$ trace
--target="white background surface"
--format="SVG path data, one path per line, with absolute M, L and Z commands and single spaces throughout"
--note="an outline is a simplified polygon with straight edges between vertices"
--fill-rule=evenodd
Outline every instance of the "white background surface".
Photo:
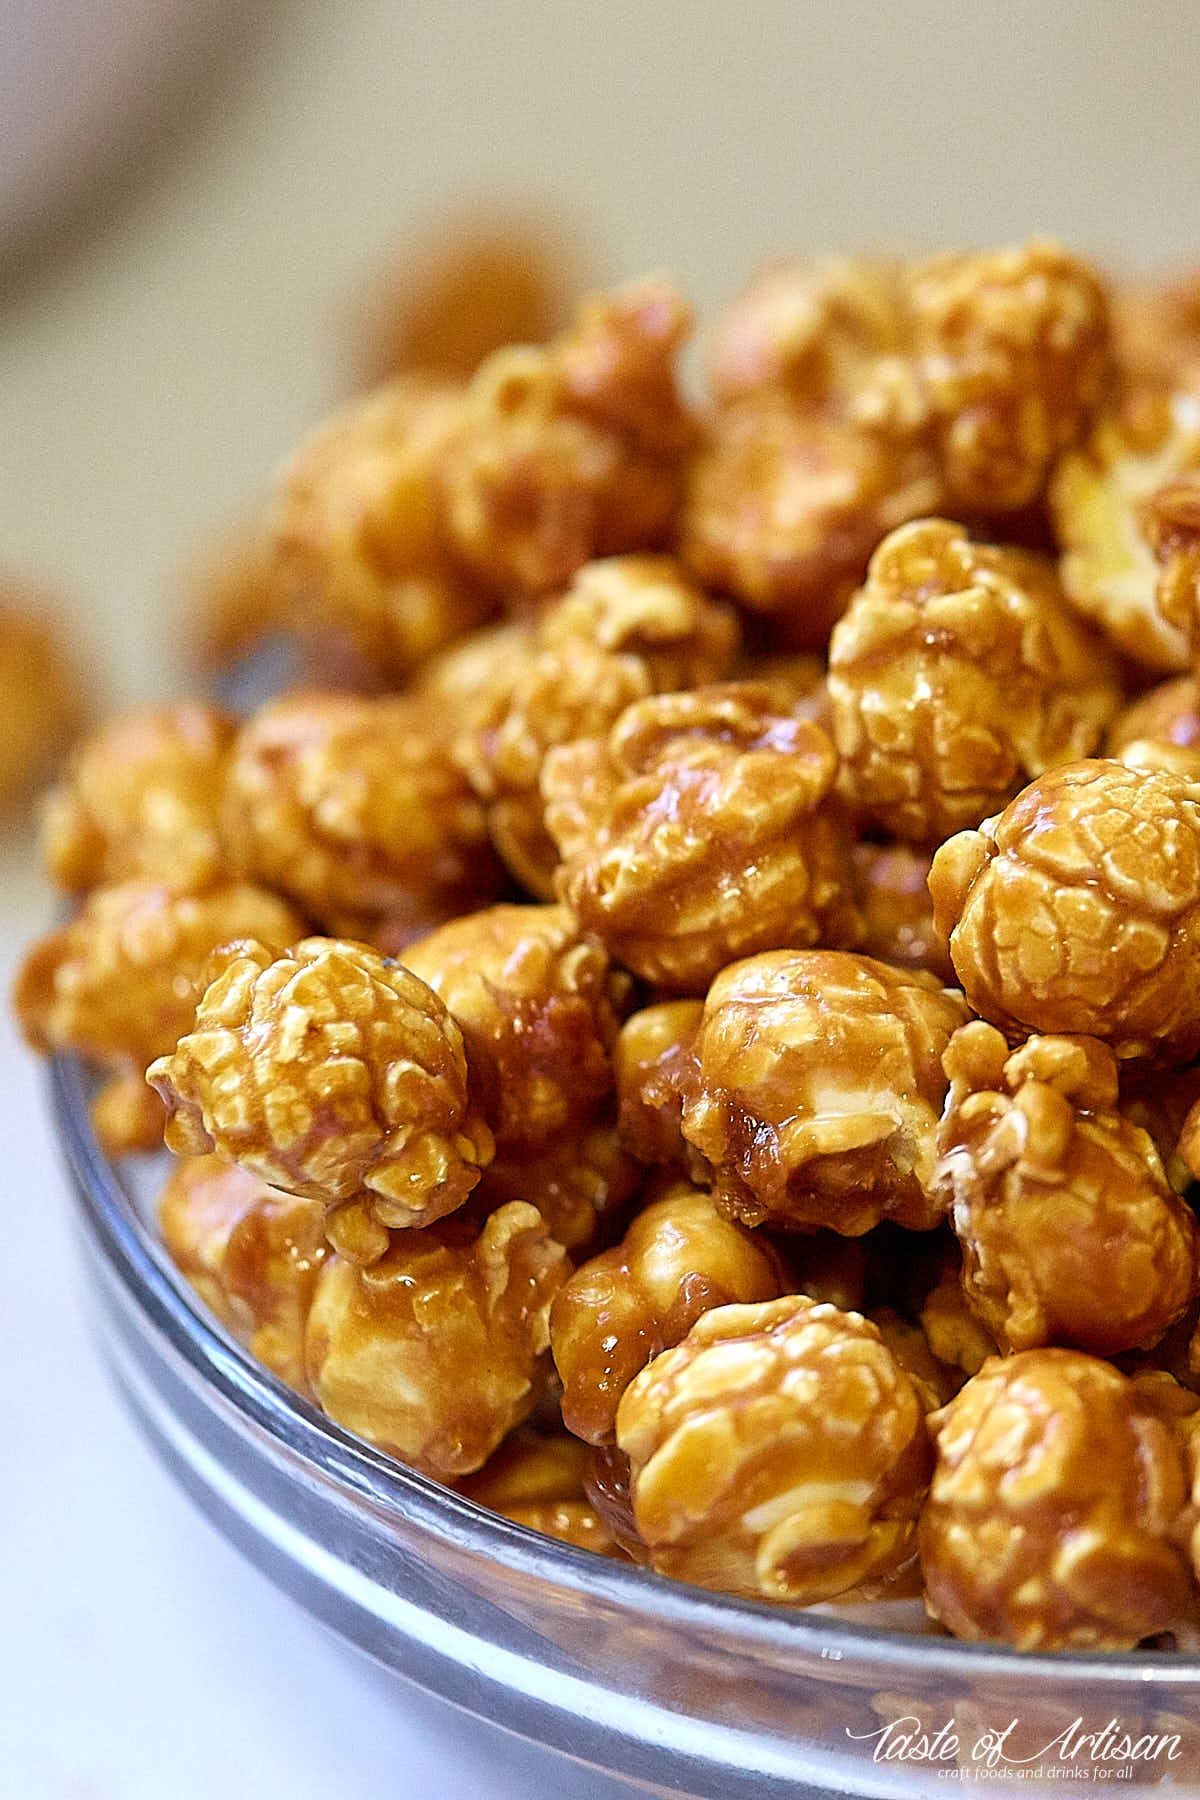
M 699 301 L 711 304 L 770 249 L 1002 239 L 1042 228 L 1128 264 L 1200 258 L 1199 16 L 1190 0 L 1010 0 L 1010 4 L 810 5 L 791 0 L 528 4 L 530 0 L 279 0 L 252 30 L 249 5 L 231 6 L 226 60 L 169 142 L 147 145 L 128 189 L 109 192 L 71 242 L 0 287 L 0 561 L 63 582 L 71 627 L 92 645 L 97 675 L 118 698 L 160 691 L 178 679 L 171 579 L 182 558 L 257 491 L 274 461 L 338 390 L 337 325 L 346 297 L 400 228 L 479 188 L 558 203 L 616 275 L 670 267 Z M 532 1753 L 404 1692 L 351 1657 L 237 1559 L 178 1496 L 127 1425 L 89 1352 L 65 1229 L 66 1205 L 33 1069 L 0 1026 L 0 1119 L 7 1254 L 0 1258 L 0 1551 L 6 1607 L 0 1673 L 0 1786 L 21 1800 L 374 1800 L 543 1795 L 586 1800 L 629 1791 Z M 1 861 L 4 976 L 49 906 L 17 845 Z

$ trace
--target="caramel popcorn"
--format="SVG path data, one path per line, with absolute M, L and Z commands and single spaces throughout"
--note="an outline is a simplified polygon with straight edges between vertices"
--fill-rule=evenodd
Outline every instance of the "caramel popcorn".
M 359 944 L 309 937 L 283 955 L 250 938 L 231 946 L 196 1008 L 194 1024 L 171 1055 L 162 1055 L 146 1074 L 168 1105 L 167 1145 L 181 1154 L 219 1153 L 276 1188 L 321 1202 L 332 1214 L 326 1224 L 335 1247 L 356 1260 L 371 1261 L 387 1248 L 389 1227 L 423 1226 L 462 1205 L 492 1155 L 492 1134 L 468 1102 L 468 1073 L 461 1033 L 439 998 L 417 977 Z
M 630 1458 L 634 1519 L 656 1570 L 724 1591 L 797 1604 L 824 1600 L 887 1577 L 910 1555 L 930 1464 L 924 1410 L 917 1392 L 874 1326 L 856 1314 L 793 1296 L 763 1303 L 719 1307 L 700 1318 L 680 1345 L 656 1358 L 627 1388 L 617 1415 L 617 1444 Z
M 1017 1038 L 1031 1031 L 1091 1035 L 1108 1043 L 1119 1058 L 1153 1056 L 1165 1062 L 1186 1062 L 1200 1049 L 1200 788 L 1165 770 L 1134 770 L 1114 761 L 1092 760 L 1055 770 L 1032 783 L 998 816 L 945 842 L 934 857 L 929 884 L 939 931 L 948 938 L 952 961 L 972 1008 Z
M 49 607 L 20 587 L 0 577 L 0 777 L 0 817 L 14 814 L 48 774 L 84 723 L 90 709 L 85 702 L 81 675 L 61 646 L 61 629 L 56 633 L 50 624 Z
M 584 1482 L 590 1451 L 578 1439 L 563 1433 L 550 1437 L 535 1435 L 525 1426 L 511 1435 L 477 1473 L 462 1480 L 458 1491 L 468 1498 L 499 1513 L 514 1522 L 576 1546 L 609 1555 L 620 1555 L 594 1507 L 587 1500 Z
M 1160 612 L 1166 621 L 1184 634 L 1194 658 L 1200 646 L 1200 466 L 1187 469 L 1155 491 L 1145 503 L 1142 513 L 1143 529 L 1159 568 L 1156 596 Z
M 1068 600 L 1086 619 L 1098 626 L 1120 651 L 1151 671 L 1174 672 L 1188 666 L 1186 635 L 1162 616 L 1156 601 L 1159 573 L 1145 532 L 1146 504 L 1171 479 L 1200 463 L 1200 401 L 1190 395 L 1138 392 L 1100 417 L 1085 445 L 1060 460 L 1048 496 L 1061 550 L 1061 577 Z
M 878 1307 L 871 1312 L 869 1319 L 901 1369 L 908 1375 L 927 1415 L 943 1406 L 962 1386 L 962 1375 L 954 1366 L 942 1362 L 934 1352 L 922 1326 L 906 1319 L 892 1307 Z
M 994 1338 L 971 1308 L 963 1290 L 963 1263 L 960 1250 L 955 1246 L 953 1256 L 946 1258 L 936 1280 L 924 1297 L 919 1308 L 919 1323 L 932 1353 L 942 1365 L 954 1368 L 969 1376 L 976 1374 L 988 1359 L 996 1355 L 998 1347 Z
M 863 919 L 862 953 L 897 967 L 926 970 L 947 985 L 953 985 L 954 975 L 946 946 L 937 932 L 927 885 L 931 854 L 903 843 L 879 844 L 863 841 L 854 846 L 853 861 L 856 894 Z
M 587 564 L 577 573 L 567 594 L 547 607 L 523 644 L 512 644 L 512 656 L 494 665 L 466 709 L 467 724 L 457 737 L 456 754 L 476 793 L 486 802 L 493 841 L 513 874 L 537 895 L 551 896 L 558 855 L 545 827 L 538 777 L 548 748 L 605 734 L 627 705 L 650 694 L 694 687 L 728 674 L 739 642 L 733 610 L 705 598 L 670 557 L 641 555 L 611 558 Z
M 670 284 L 651 280 L 585 301 L 570 328 L 545 348 L 509 348 L 489 357 L 473 378 L 439 477 L 444 522 L 455 554 L 489 587 L 506 595 L 538 595 L 564 586 L 579 567 L 594 558 L 664 545 L 671 532 L 694 428 L 675 387 L 674 358 L 690 327 L 690 312 Z
M 943 1058 L 951 1086 L 939 1138 L 941 1176 L 952 1198 L 951 1216 L 964 1256 L 963 1284 L 968 1301 L 1004 1350 L 1024 1350 L 1052 1344 L 1109 1356 L 1158 1341 L 1200 1289 L 1200 1238 L 1192 1211 L 1174 1194 L 1151 1138 L 1118 1111 L 1118 1066 L 1109 1048 L 1091 1037 L 1032 1036 L 1013 1053 L 997 1029 L 976 1020 L 956 1033 Z
M 100 1096 L 93 1118 L 111 1155 L 148 1147 L 161 1136 L 162 1112 L 131 1101 L 128 1078 L 140 1079 L 150 1061 L 170 1052 L 191 1025 L 209 955 L 226 940 L 251 933 L 285 945 L 303 930 L 302 922 L 283 901 L 255 886 L 217 885 L 200 894 L 179 894 L 158 883 L 130 882 L 96 889 L 70 923 L 40 939 L 27 954 L 14 987 L 13 1004 L 28 1043 L 44 1053 L 71 1051 L 115 1074 L 120 1085 Z
M 1113 322 L 1120 368 L 1125 378 L 1135 383 L 1196 389 L 1200 382 L 1200 270 L 1186 269 L 1168 277 L 1144 281 L 1126 281 L 1117 286 L 1113 296 Z
M 290 695 L 264 706 L 238 734 L 229 770 L 230 810 L 243 856 L 256 877 L 280 890 L 326 927 L 354 936 L 367 936 L 381 919 L 420 902 L 458 912 L 496 893 L 501 877 L 489 844 L 483 810 L 455 766 L 426 709 L 411 700 L 315 692 Z
M 768 688 L 743 683 L 663 696 L 636 703 L 622 714 L 605 740 L 585 740 L 549 752 L 541 773 L 547 825 L 564 858 L 556 879 L 559 893 L 585 928 L 603 939 L 613 957 L 644 979 L 676 991 L 699 992 L 733 958 L 780 945 L 854 942 L 861 927 L 851 894 L 846 829 L 830 798 L 836 772 L 834 748 L 819 727 L 777 711 Z
M 613 1438 L 618 1406 L 631 1381 L 654 1357 L 682 1341 L 698 1318 L 715 1307 L 774 1299 L 789 1290 L 785 1270 L 769 1243 L 720 1215 L 710 1195 L 678 1182 L 637 1216 L 620 1244 L 583 1264 L 559 1291 L 551 1313 L 551 1346 L 563 1387 L 562 1417 L 569 1430 L 594 1445 Z
M 574 1254 L 590 1254 L 600 1237 L 611 1236 L 610 1221 L 620 1216 L 640 1186 L 644 1172 L 625 1150 L 605 1107 L 599 1120 L 577 1135 L 569 1132 L 532 1151 L 514 1150 L 498 1153 L 485 1171 L 471 1205 L 491 1208 L 519 1198 L 536 1206 L 553 1238 Z
M 613 1054 L 621 1139 L 640 1162 L 691 1169 L 695 1154 L 682 1137 L 681 1116 L 684 1098 L 696 1076 L 695 1043 L 704 1009 L 699 999 L 661 1003 L 635 1012 L 621 1028 Z
M 43 855 L 48 874 L 60 886 L 73 892 L 134 879 L 163 882 L 180 891 L 191 890 L 239 870 L 225 815 L 227 771 L 234 724 L 220 709 L 198 701 L 175 705 L 139 707 L 108 720 L 77 748 L 59 786 L 47 797 L 43 817 Z
M 1097 642 L 1080 628 L 1061 601 L 1052 571 L 1024 552 L 972 544 L 963 527 L 934 518 L 909 524 L 891 535 L 874 551 L 867 580 L 830 639 L 829 691 L 843 794 L 877 824 L 901 838 L 931 844 L 999 809 L 1030 776 L 1093 752 L 1120 698 L 1114 671 Z
M 937 1437 L 937 1464 L 919 1532 L 928 1612 L 960 1638 L 1004 1640 L 1023 1650 L 1131 1648 L 1142 1638 L 1179 1624 L 1192 1606 L 1187 1560 L 1173 1541 L 1186 1496 L 1182 1453 L 1174 1435 L 1128 1379 L 1108 1364 L 1079 1352 L 1051 1347 L 990 1361 L 931 1422 Z
M 1149 741 L 1190 749 L 1200 747 L 1200 708 L 1195 681 L 1190 675 L 1166 681 L 1152 688 L 1125 707 L 1111 723 L 1107 736 L 1107 753 L 1118 760 L 1127 746 L 1135 742 Z
M 328 1254 L 322 1210 L 318 1203 L 274 1191 L 250 1173 L 213 1155 L 177 1161 L 159 1199 L 158 1217 L 164 1243 L 174 1262 L 212 1311 L 261 1361 L 291 1387 L 304 1390 L 304 1332 L 317 1278 Z
M 440 473 L 449 443 L 458 429 L 463 404 L 458 392 L 414 377 L 400 379 L 362 399 L 318 427 L 282 471 L 267 521 L 277 572 L 268 579 L 288 593 L 291 623 L 297 628 L 345 637 L 363 657 L 391 676 L 404 676 L 427 657 L 486 620 L 494 604 L 455 563 L 448 542 L 439 496 Z
M 549 1237 L 535 1208 L 515 1201 L 490 1215 L 477 1236 L 457 1220 L 394 1236 L 385 1254 L 367 1268 L 333 1256 L 320 1274 L 309 1315 L 306 1342 L 307 1370 L 314 1392 L 328 1416 L 414 1467 L 445 1481 L 479 1469 L 511 1429 L 531 1413 L 548 1376 L 548 1309 L 570 1266 L 563 1248 Z
M 844 1235 L 860 1235 L 887 1217 L 914 1230 L 930 1229 L 943 1217 L 946 1202 L 934 1187 L 937 1122 L 947 1087 L 940 1060 L 953 1031 L 969 1017 L 964 1000 L 922 972 L 898 970 L 863 956 L 829 951 L 777 951 L 735 964 L 720 975 L 709 991 L 696 1046 L 698 1070 L 695 1090 L 683 1103 L 683 1136 L 709 1161 L 723 1206 L 750 1226 L 764 1221 L 803 1231 L 825 1225 Z

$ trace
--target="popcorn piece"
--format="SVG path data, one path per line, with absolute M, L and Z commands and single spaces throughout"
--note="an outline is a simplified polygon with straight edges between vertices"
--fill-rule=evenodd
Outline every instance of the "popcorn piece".
M 456 754 L 476 793 L 487 803 L 492 837 L 509 868 L 533 893 L 551 895 L 558 852 L 546 831 L 538 781 L 548 748 L 605 734 L 627 705 L 650 694 L 690 688 L 728 674 L 738 645 L 738 627 L 731 609 L 706 599 L 670 558 L 642 555 L 596 561 L 579 570 L 566 596 L 548 606 L 523 645 L 513 644 L 512 655 L 486 675 L 457 740 Z
M 89 710 L 84 699 L 80 673 L 62 649 L 62 632 L 52 630 L 48 603 L 44 619 L 29 607 L 32 597 L 23 589 L 0 578 L 0 768 L 0 818 L 17 812 L 46 776 L 83 725 Z
M 255 875 L 286 894 L 325 927 L 364 937 L 384 917 L 420 903 L 458 911 L 494 894 L 501 877 L 489 844 L 483 810 L 456 769 L 430 715 L 413 700 L 332 693 L 299 693 L 268 704 L 239 732 L 229 772 L 230 812 L 243 853 Z
M 146 1074 L 168 1105 L 168 1147 L 188 1155 L 215 1150 L 275 1187 L 321 1202 L 331 1213 L 326 1225 L 335 1247 L 356 1260 L 373 1261 L 388 1245 L 388 1228 L 424 1226 L 462 1205 L 492 1155 L 491 1133 L 468 1103 L 468 1073 L 461 1033 L 439 998 L 415 976 L 359 944 L 310 937 L 282 956 L 252 939 L 233 945 L 198 1004 L 193 1029 Z
M 131 882 L 95 890 L 71 923 L 39 940 L 27 954 L 14 986 L 13 1005 L 28 1042 L 41 1053 L 73 1052 L 114 1073 L 117 1083 L 100 1094 L 92 1119 L 110 1155 L 150 1147 L 161 1135 L 162 1113 L 157 1107 L 157 1132 L 152 1132 L 156 1102 L 131 1102 L 129 1078 L 140 1079 L 150 1061 L 172 1050 L 179 1037 L 191 1026 L 209 956 L 219 945 L 250 932 L 284 945 L 303 930 L 302 922 L 283 901 L 257 887 L 221 884 L 197 895 L 174 893 L 163 885 Z
M 853 847 L 855 889 L 863 919 L 862 952 L 899 968 L 924 969 L 946 985 L 953 985 L 955 979 L 946 946 L 937 932 L 927 885 L 931 855 L 905 844 L 876 844 L 863 841 Z
M 775 1299 L 788 1290 L 784 1267 L 769 1243 L 721 1216 L 710 1196 L 678 1182 L 637 1216 L 620 1244 L 583 1264 L 559 1292 L 551 1314 L 551 1345 L 563 1387 L 562 1412 L 567 1429 L 594 1445 L 613 1438 L 618 1405 L 630 1382 L 656 1355 L 682 1341 L 698 1318 L 716 1306 Z
M 935 855 L 929 882 L 938 930 L 948 937 L 952 961 L 972 1008 L 1017 1038 L 1031 1032 L 1090 1034 L 1109 1044 L 1118 1058 L 1153 1056 L 1165 1062 L 1186 1062 L 1200 1049 L 1200 788 L 1165 770 L 1132 770 L 1118 762 L 1093 760 L 1058 769 L 1032 783 L 998 816 L 947 841 Z
M 317 1278 L 328 1254 L 322 1210 L 318 1203 L 278 1193 L 245 1171 L 215 1155 L 177 1161 L 160 1196 L 158 1214 L 163 1241 L 173 1261 L 217 1317 L 251 1350 L 252 1354 L 290 1386 L 305 1391 L 304 1332 Z
M 651 698 L 627 709 L 604 740 L 587 740 L 549 752 L 541 772 L 547 824 L 563 856 L 556 886 L 583 926 L 604 940 L 611 955 L 641 977 L 671 990 L 696 993 L 732 958 L 784 944 L 853 943 L 860 927 L 850 890 L 847 831 L 830 798 L 837 765 L 832 746 L 820 728 L 776 710 L 769 689 L 743 683 Z
M 1200 747 L 1200 708 L 1195 681 L 1190 675 L 1164 682 L 1144 693 L 1124 708 L 1111 723 L 1107 736 L 1107 754 L 1119 759 L 1127 746 L 1138 741 L 1149 741 L 1190 749 Z
M 163 882 L 180 891 L 193 890 L 238 871 L 224 813 L 229 752 L 234 730 L 233 721 L 219 709 L 198 701 L 175 705 L 140 707 L 110 719 L 78 747 L 59 786 L 47 797 L 43 818 L 43 853 L 48 874 L 60 886 L 73 892 L 133 879 Z
M 561 1246 L 549 1237 L 535 1208 L 515 1202 L 492 1213 L 477 1236 L 457 1219 L 394 1237 L 384 1256 L 365 1269 L 334 1256 L 321 1272 L 309 1316 L 306 1343 L 308 1375 L 319 1402 L 330 1417 L 406 1463 L 445 1481 L 479 1469 L 510 1430 L 530 1414 L 549 1377 L 548 1318 L 551 1301 L 571 1267 Z
M 956 1368 L 940 1361 L 933 1351 L 922 1326 L 907 1320 L 893 1308 L 886 1306 L 873 1309 L 869 1318 L 899 1366 L 909 1377 L 927 1414 L 943 1406 L 962 1386 L 962 1375 Z
M 564 1433 L 551 1437 L 535 1435 L 525 1427 L 509 1436 L 479 1472 L 462 1480 L 458 1492 L 520 1524 L 573 1545 L 607 1555 L 620 1555 L 594 1507 L 587 1500 L 584 1482 L 590 1452 L 578 1439 Z
M 1113 323 L 1121 375 L 1133 383 L 1196 389 L 1200 371 L 1200 272 L 1187 268 L 1165 279 L 1120 283 L 1113 296 Z
M 921 1398 L 874 1326 L 856 1314 L 794 1296 L 755 1305 L 720 1307 L 702 1316 L 679 1346 L 656 1358 L 627 1389 L 618 1413 L 617 1444 L 629 1455 L 634 1518 L 657 1571 L 725 1591 L 801 1605 L 826 1600 L 869 1583 L 882 1582 L 910 1556 L 928 1474 L 929 1447 Z
M 734 964 L 710 988 L 697 1041 L 698 1083 L 682 1110 L 683 1135 L 711 1164 L 723 1208 L 751 1226 L 764 1221 L 800 1231 L 826 1226 L 844 1235 L 860 1235 L 887 1217 L 912 1230 L 931 1229 L 945 1213 L 945 1198 L 934 1189 L 937 1123 L 947 1086 L 940 1060 L 953 1031 L 969 1017 L 965 1001 L 922 972 L 897 970 L 866 957 L 829 951 L 779 951 Z
M 1061 575 L 1067 599 L 1086 619 L 1098 626 L 1120 651 L 1151 671 L 1174 672 L 1188 666 L 1186 635 L 1164 618 L 1156 603 L 1158 570 L 1143 528 L 1146 504 L 1171 479 L 1200 462 L 1200 401 L 1187 394 L 1137 390 L 1101 417 L 1084 445 L 1060 460 L 1048 496 L 1056 532 L 1062 550 Z
M 1004 1350 L 1025 1350 L 1053 1343 L 1107 1356 L 1158 1341 L 1200 1290 L 1200 1238 L 1193 1214 L 1173 1192 L 1151 1138 L 1118 1112 L 1118 1069 L 1111 1051 L 1092 1037 L 1033 1037 L 1012 1054 L 1000 1031 L 977 1020 L 954 1034 L 943 1061 L 952 1085 L 939 1136 L 942 1178 L 952 1196 L 952 1220 L 964 1254 L 963 1284 L 968 1301 Z
M 890 535 L 872 556 L 868 578 L 831 637 L 829 687 L 835 741 L 843 761 L 839 781 L 846 798 L 891 833 L 919 843 L 933 843 L 996 810 L 1031 776 L 1094 751 L 1120 697 L 1114 669 L 1094 639 L 1082 630 L 1062 603 L 1052 570 L 1024 552 L 972 544 L 963 528 L 943 520 L 921 520 Z
M 452 443 L 439 468 L 445 524 L 456 555 L 490 588 L 506 595 L 538 595 L 564 586 L 579 567 L 594 558 L 664 545 L 672 529 L 694 428 L 675 387 L 674 356 L 690 327 L 690 313 L 675 291 L 663 281 L 647 281 L 586 301 L 569 329 L 544 349 L 514 348 L 499 351 L 482 365 L 471 383 Z
M 1182 632 L 1195 659 L 1200 646 L 1200 467 L 1192 467 L 1177 475 L 1152 494 L 1142 510 L 1143 529 L 1159 567 L 1156 596 L 1160 612 L 1168 624 Z
M 919 1533 L 928 1612 L 960 1638 L 1004 1640 L 1023 1650 L 1122 1649 L 1179 1623 L 1191 1609 L 1191 1581 L 1185 1557 L 1173 1540 L 1186 1499 L 1183 1457 L 1175 1436 L 1132 1383 L 1108 1364 L 1076 1351 L 1052 1348 L 991 1360 L 931 1422 L 937 1438 L 937 1465 Z
M 963 1263 L 961 1253 L 955 1244 L 953 1255 L 947 1257 L 936 1281 L 924 1297 L 919 1310 L 919 1321 L 930 1350 L 942 1365 L 953 1367 L 968 1376 L 975 1375 L 989 1358 L 997 1355 L 996 1341 L 969 1305 L 963 1290 Z
M 658 1004 L 635 1012 L 624 1024 L 616 1042 L 614 1061 L 621 1139 L 639 1161 L 692 1171 L 695 1155 L 682 1136 L 681 1115 L 684 1100 L 696 1078 L 695 1042 L 703 1012 L 703 1003 L 697 999 Z

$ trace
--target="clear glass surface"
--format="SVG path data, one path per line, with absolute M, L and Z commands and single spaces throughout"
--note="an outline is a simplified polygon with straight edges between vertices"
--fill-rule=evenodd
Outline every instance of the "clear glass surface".
M 1111 1781 L 1118 1794 L 1200 1793 L 1200 1660 L 1177 1652 L 1030 1656 L 801 1611 L 781 1610 L 707 1593 L 570 1547 L 518 1527 L 370 1449 L 285 1388 L 223 1331 L 177 1275 L 141 1216 L 135 1179 L 102 1158 L 88 1124 L 84 1074 L 64 1059 L 51 1066 L 51 1095 L 75 1192 L 95 1323 L 109 1367 L 141 1428 L 197 1504 L 250 1558 L 324 1623 L 404 1678 L 531 1739 L 664 1793 L 746 1800 L 803 1800 L 806 1795 L 919 1796 L 961 1780 L 1045 1795 L 1085 1781 Z M 1142 1742 L 1140 1755 L 1120 1757 L 1121 1738 Z

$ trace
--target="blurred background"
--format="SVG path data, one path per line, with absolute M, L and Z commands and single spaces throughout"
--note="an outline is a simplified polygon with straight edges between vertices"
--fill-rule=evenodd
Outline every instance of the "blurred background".
M 765 255 L 846 247 L 929 248 L 1050 233 L 1120 269 L 1146 270 L 1200 260 L 1199 16 L 1189 0 L 1011 0 L 1003 8 L 961 0 L 603 2 L 420 0 L 0 0 L 0 568 L 40 585 L 52 630 L 84 664 L 92 693 L 111 703 L 179 688 L 186 676 L 188 569 L 243 513 L 300 434 L 379 360 L 388 302 L 416 244 L 425 259 L 473 207 L 532 221 L 583 281 L 669 270 L 703 310 L 735 290 Z M 0 1693 L 7 1773 L 23 1800 L 194 1800 L 255 1795 L 390 1797 L 401 1779 L 415 1796 L 611 1796 L 625 1789 L 517 1750 L 362 1669 L 221 1545 L 150 1461 L 113 1401 L 87 1347 L 64 1227 L 66 1207 L 34 1070 L 6 1022 L 0 1033 L 0 1116 L 9 1220 L 0 1350 L 11 1370 L 0 1412 L 10 1464 L 0 1527 L 13 1560 L 9 1606 L 24 1621 L 20 1664 Z M 52 908 L 23 839 L 3 853 L 3 975 Z

